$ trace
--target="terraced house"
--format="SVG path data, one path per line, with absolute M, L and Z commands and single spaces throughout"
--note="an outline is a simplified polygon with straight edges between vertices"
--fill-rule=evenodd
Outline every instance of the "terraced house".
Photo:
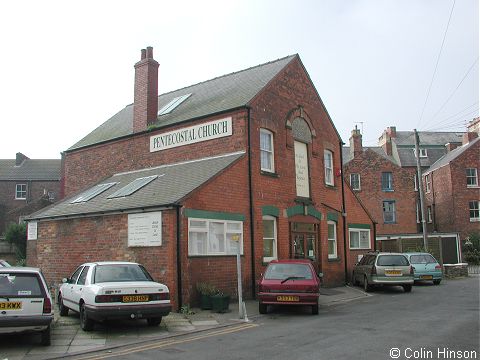
M 375 147 L 362 147 L 362 133 L 356 128 L 352 131 L 349 147 L 344 147 L 344 172 L 353 190 L 370 212 L 378 224 L 376 239 L 379 248 L 388 251 L 403 251 L 423 246 L 419 190 L 417 175 L 414 131 L 397 131 L 395 126 L 389 126 L 379 139 L 379 145 Z M 461 261 L 460 241 L 465 229 L 460 221 L 454 226 L 445 226 L 446 216 L 439 220 L 443 225 L 432 226 L 434 215 L 434 201 L 430 193 L 432 172 L 448 163 L 453 156 L 468 148 L 462 147 L 465 137 L 474 138 L 473 130 L 467 133 L 459 132 L 419 132 L 419 155 L 426 195 L 429 202 L 426 207 L 426 218 L 430 232 L 427 246 L 431 247 L 435 255 L 446 263 L 456 263 Z M 451 186 L 448 193 L 438 192 L 437 196 L 445 196 L 451 199 L 461 195 L 455 192 L 459 186 L 451 184 L 466 184 L 466 175 L 448 178 Z M 448 209 L 444 208 L 445 215 L 455 209 L 454 213 L 467 220 L 468 211 L 455 207 Z M 473 149 L 469 151 L 470 157 L 478 162 L 478 153 Z M 436 200 L 438 202 L 445 204 L 445 200 Z M 456 146 L 460 149 L 451 152 Z M 464 202 L 463 207 L 469 206 Z
M 256 283 L 268 262 L 277 258 L 309 258 L 324 276 L 324 286 L 343 284 L 359 252 L 373 248 L 374 222 L 341 176 L 342 141 L 298 55 L 294 55 L 157 96 L 159 63 L 154 60 L 152 47 L 141 51 L 141 59 L 135 66 L 134 103 L 127 106 L 63 153 L 64 200 L 57 205 L 30 216 L 29 227 L 36 236 L 28 240 L 28 263 L 42 267 L 50 281 L 58 281 L 87 260 L 128 260 L 142 262 L 157 279 L 167 284 L 174 295 L 173 302 L 178 307 L 185 303 L 194 304 L 196 300 L 196 283 L 208 281 L 235 298 L 237 289 L 236 254 L 241 253 L 244 297 L 254 296 Z

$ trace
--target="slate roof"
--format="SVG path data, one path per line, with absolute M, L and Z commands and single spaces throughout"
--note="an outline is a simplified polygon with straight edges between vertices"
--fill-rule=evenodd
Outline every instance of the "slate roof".
M 59 181 L 61 176 L 61 160 L 57 159 L 25 159 L 20 166 L 15 166 L 16 160 L 12 160 L 8 159 L 6 160 L 0 159 L 0 181 L 45 181 Z
M 201 117 L 234 109 L 247 105 L 280 71 L 298 55 L 292 55 L 277 60 L 219 77 L 187 87 L 163 94 L 158 96 L 158 110 L 167 104 L 174 98 L 191 93 L 191 96 L 170 113 L 159 117 L 155 126 L 162 127 Z M 72 150 L 129 135 L 133 133 L 133 104 L 130 104 L 71 147 L 67 151 Z
M 399 165 L 398 163 L 393 156 L 389 156 L 384 152 L 382 147 L 363 147 L 363 151 L 369 150 L 374 152 L 389 161 L 397 165 Z M 342 148 L 343 160 L 343 165 L 345 165 L 352 160 L 353 160 L 353 154 L 350 153 L 350 147 L 344 147 Z
M 457 158 L 464 153 L 469 149 L 475 144 L 480 141 L 480 138 L 475 138 L 475 139 L 464 145 L 460 147 L 456 148 L 452 150 L 446 154 L 432 165 L 425 173 L 429 173 L 446 165 Z
M 419 141 L 421 145 L 444 145 L 450 142 L 453 143 L 462 143 L 463 136 L 464 132 L 427 132 L 419 131 Z M 409 145 L 414 146 L 414 131 L 396 131 L 396 137 L 392 139 L 397 145 Z
M 243 151 L 219 156 L 184 162 L 164 165 L 156 167 L 116 174 L 86 189 L 47 208 L 28 216 L 29 220 L 83 215 L 110 212 L 121 210 L 125 211 L 142 208 L 142 209 L 155 207 L 170 206 L 179 202 L 197 188 L 228 167 L 244 155 Z M 108 199 L 110 195 L 137 179 L 158 174 L 157 178 L 129 196 Z M 113 183 L 117 184 L 86 202 L 70 203 L 86 190 L 90 189 L 99 184 Z

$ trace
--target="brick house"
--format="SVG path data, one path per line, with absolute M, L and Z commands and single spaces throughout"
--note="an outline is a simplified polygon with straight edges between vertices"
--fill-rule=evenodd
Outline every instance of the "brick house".
M 480 118 L 475 118 L 468 126 L 468 131 L 464 134 L 463 145 L 454 148 L 448 147 L 448 152 L 423 173 L 427 211 L 427 219 L 429 231 L 448 232 L 459 232 L 463 241 L 471 232 L 480 231 L 480 217 L 479 213 L 480 191 L 478 172 L 480 165 L 480 141 L 479 137 L 480 127 Z
M 0 160 L 0 236 L 4 233 L 7 224 L 11 222 L 19 223 L 19 218 L 34 212 L 47 205 L 49 205 L 59 197 L 60 187 L 61 160 L 51 159 L 30 159 L 22 153 L 16 153 L 16 159 L 4 159 Z
M 356 256 L 344 244 L 351 243 L 354 249 L 371 249 L 373 245 L 374 224 L 369 214 L 343 181 L 341 167 L 341 140 L 298 55 L 290 56 L 157 96 L 158 63 L 153 59 L 153 48 L 146 48 L 135 66 L 135 82 L 134 101 L 63 153 L 64 200 L 55 206 L 30 216 L 29 226 L 36 235 L 28 240 L 28 262 L 41 267 L 49 281 L 57 282 L 82 262 L 100 260 L 128 260 L 142 262 L 156 279 L 169 285 L 176 308 L 185 303 L 196 303 L 196 282 L 208 281 L 236 298 L 236 255 L 240 248 L 245 297 L 255 296 L 256 282 L 270 260 L 277 258 L 309 258 L 324 276 L 325 287 L 344 284 Z
M 343 169 L 345 173 L 345 179 L 349 182 L 352 189 L 368 210 L 377 224 L 376 238 L 380 248 L 391 251 L 401 251 L 421 245 L 418 234 L 422 231 L 418 189 L 417 183 L 414 132 L 410 131 L 397 131 L 396 127 L 392 126 L 387 128 L 379 139 L 379 147 L 363 147 L 361 132 L 356 128 L 352 131 L 350 139 L 350 146 L 343 148 Z M 447 152 L 447 148 L 461 145 L 463 133 L 455 132 L 419 132 L 421 169 L 426 170 L 438 160 Z M 443 252 L 439 249 L 441 241 L 445 250 L 451 249 L 449 242 L 457 241 L 454 235 L 448 234 L 443 240 L 439 240 L 442 235 L 436 234 L 432 243 L 437 242 L 437 257 Z M 448 258 L 452 261 L 458 258 L 458 253 Z M 459 251 L 455 245 L 455 252 Z

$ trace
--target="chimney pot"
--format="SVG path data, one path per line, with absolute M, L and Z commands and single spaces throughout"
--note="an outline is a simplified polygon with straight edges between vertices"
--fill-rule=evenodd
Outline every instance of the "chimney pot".
M 150 46 L 146 48 L 146 57 L 149 59 L 153 59 L 153 47 Z
M 146 49 L 142 49 L 141 52 L 141 60 L 144 60 L 146 57 Z

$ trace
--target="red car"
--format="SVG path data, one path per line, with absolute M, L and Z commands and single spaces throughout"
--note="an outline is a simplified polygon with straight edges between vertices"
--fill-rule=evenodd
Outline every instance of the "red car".
M 269 264 L 259 283 L 259 290 L 258 294 L 259 304 L 259 312 L 266 315 L 268 305 L 302 305 L 311 306 L 313 315 L 318 314 L 318 304 L 320 280 L 310 260 L 306 259 L 293 259 L 289 260 L 273 260 Z

